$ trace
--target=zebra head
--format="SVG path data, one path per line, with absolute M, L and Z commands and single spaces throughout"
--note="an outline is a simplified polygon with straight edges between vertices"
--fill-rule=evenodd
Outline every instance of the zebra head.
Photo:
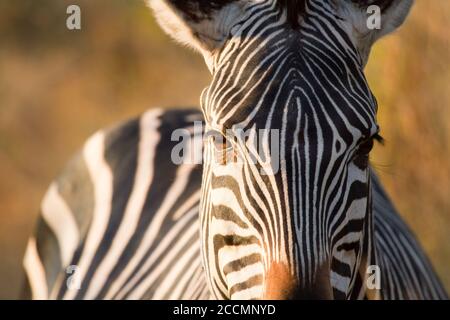
M 372 260 L 370 184 L 368 156 L 379 130 L 376 120 L 377 103 L 370 90 L 363 72 L 371 47 L 376 40 L 401 25 L 412 4 L 412 0 L 214 0 L 150 0 L 151 4 L 162 27 L 176 39 L 195 48 L 202 53 L 212 74 L 212 82 L 203 92 L 201 100 L 207 128 L 204 156 L 204 170 L 202 186 L 201 229 L 203 262 L 212 291 L 217 298 L 350 298 L 365 295 L 364 280 L 365 270 Z M 369 28 L 369 18 L 377 19 L 377 11 L 380 25 Z

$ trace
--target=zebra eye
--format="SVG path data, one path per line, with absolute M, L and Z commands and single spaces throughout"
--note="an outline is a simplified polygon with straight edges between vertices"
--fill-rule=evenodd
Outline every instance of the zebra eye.
M 369 155 L 372 150 L 374 146 L 375 141 L 377 141 L 381 143 L 384 141 L 382 137 L 377 133 L 369 138 L 362 141 L 357 150 L 354 158 L 354 162 L 359 168 L 363 169 L 368 167 L 369 163 Z
M 366 140 L 361 143 L 358 149 L 358 154 L 363 155 L 367 155 L 367 157 L 372 150 L 374 145 L 374 140 L 372 137 Z
M 220 132 L 213 132 L 210 137 L 214 148 L 214 157 L 215 163 L 221 165 L 225 165 L 229 163 L 237 161 L 237 157 L 231 144 Z

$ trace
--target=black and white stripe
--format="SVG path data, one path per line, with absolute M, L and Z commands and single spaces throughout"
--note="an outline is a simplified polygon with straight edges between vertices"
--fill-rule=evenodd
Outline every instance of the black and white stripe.
M 25 262 L 34 292 L 47 292 L 53 298 L 112 298 L 207 297 L 206 285 L 198 279 L 206 279 L 212 297 L 240 299 L 280 298 L 285 299 L 305 298 L 334 299 L 446 297 L 424 255 L 412 251 L 421 252 L 407 228 L 401 223 L 368 166 L 369 153 L 378 134 L 376 118 L 377 105 L 363 73 L 369 47 L 378 37 L 395 29 L 406 16 L 411 4 L 410 0 L 349 1 L 339 5 L 332 1 L 304 0 L 299 8 L 293 1 L 263 0 L 206 1 L 150 0 L 163 27 L 177 39 L 189 43 L 203 53 L 212 74 L 212 82 L 204 91 L 201 98 L 206 130 L 203 166 L 187 164 L 176 166 L 169 161 L 173 144 L 168 142 L 169 130 L 191 125 L 186 116 L 173 111 L 166 113 L 149 112 L 136 123 L 124 124 L 119 130 L 99 133 L 89 140 L 80 156 L 87 173 L 81 174 L 89 191 L 74 188 L 76 196 L 91 192 L 86 198 L 90 208 L 82 202 L 62 198 L 59 185 L 52 187 L 43 206 L 43 217 L 36 237 L 31 240 Z M 382 4 L 384 18 L 392 20 L 382 31 L 368 31 L 360 23 L 364 5 Z M 60 270 L 69 262 L 78 266 L 82 285 L 77 291 L 64 288 L 67 278 Z M 381 291 L 367 287 L 367 268 L 379 264 L 383 275 Z M 72 214 L 67 233 L 56 228 L 74 210 L 70 203 L 82 204 L 82 214 Z M 271 144 L 271 131 L 279 132 L 278 148 Z M 266 166 L 267 158 L 279 159 L 279 166 Z M 199 248 L 205 272 L 199 271 Z M 79 216 L 86 217 L 82 224 L 73 225 Z M 42 267 L 32 272 L 33 261 Z M 200 229 L 195 214 L 198 210 L 200 217 Z
M 125 238 L 120 232 L 99 234 L 100 243 L 117 243 L 122 250 L 120 259 L 115 250 L 97 247 L 89 264 L 94 265 L 95 256 L 102 256 L 100 263 L 95 263 L 95 276 L 81 281 L 81 290 L 68 290 L 66 268 L 80 260 L 74 255 L 84 249 L 88 233 L 91 229 L 96 199 L 94 192 L 97 174 L 91 177 L 88 168 L 87 159 L 82 152 L 72 159 L 58 178 L 52 183 L 42 204 L 41 216 L 34 236 L 30 239 L 24 261 L 28 288 L 23 297 L 39 299 L 66 299 L 70 298 L 87 299 L 210 299 L 206 278 L 201 263 L 198 219 L 201 181 L 201 164 L 194 169 L 179 170 L 178 180 L 189 181 L 185 186 L 182 195 L 157 225 L 163 226 L 155 232 L 158 242 L 149 245 L 149 241 L 142 241 L 138 246 L 128 247 L 124 239 L 139 238 L 143 239 L 156 217 L 156 212 L 160 211 L 161 201 L 154 207 L 136 209 L 135 215 L 148 220 L 133 228 L 131 223 L 121 220 L 120 224 L 128 228 Z M 382 288 L 379 298 L 390 299 L 428 299 L 445 298 L 446 295 L 424 253 L 408 228 L 399 217 L 382 188 L 377 178 L 373 176 L 375 244 L 382 273 Z M 155 139 L 154 150 L 167 150 L 168 146 L 156 137 L 162 137 L 173 129 L 193 126 L 193 121 L 201 118 L 200 112 L 179 110 L 165 111 L 156 110 L 145 114 L 140 118 L 108 130 L 102 131 L 107 140 L 126 144 L 144 153 L 150 171 L 168 170 L 171 165 L 163 158 L 151 160 L 148 154 L 152 150 L 139 148 L 141 137 L 151 133 L 147 138 Z M 156 180 L 145 174 L 148 185 L 155 185 L 146 189 L 155 191 L 145 195 L 148 201 L 158 194 L 163 196 L 177 184 L 168 174 Z M 122 152 L 115 155 L 129 164 L 118 167 L 107 163 L 109 170 L 119 177 L 129 175 L 137 177 L 139 165 L 133 167 L 135 171 L 130 171 L 136 157 L 128 157 Z M 133 273 L 138 272 L 146 276 L 132 278 L 127 270 L 134 256 L 148 248 L 144 259 L 147 264 L 133 269 Z M 119 212 L 117 201 L 112 201 L 109 210 L 117 215 L 124 215 L 126 211 Z M 110 150 L 106 147 L 99 147 L 105 153 L 115 153 L 121 149 Z M 110 213 L 106 225 L 114 224 L 116 219 Z M 131 192 L 122 195 L 131 204 Z M 162 189 L 156 192 L 156 185 L 162 185 Z M 88 291 L 98 293 L 87 296 Z M 137 157 L 144 160 L 144 154 Z M 136 126 L 134 130 L 130 131 L 131 126 Z
M 171 142 L 172 128 L 189 128 L 195 119 L 201 119 L 201 114 L 194 110 L 166 112 L 159 110 L 151 110 L 139 118 L 111 129 L 100 131 L 87 141 L 81 153 L 74 158 L 61 175 L 51 186 L 42 204 L 42 213 L 35 236 L 30 239 L 24 262 L 34 298 L 67 299 L 81 299 L 206 298 L 206 284 L 196 278 L 202 278 L 198 243 L 198 222 L 199 184 L 202 167 L 192 164 L 173 165 L 169 158 L 175 142 Z M 77 267 L 76 275 L 82 284 L 79 290 L 69 290 L 67 286 L 68 274 L 65 269 L 72 264 Z M 192 139 L 203 139 L 199 136 Z
M 254 135 L 245 140 L 238 137 L 229 143 L 242 160 L 231 164 L 218 164 L 214 157 L 218 147 L 211 138 L 206 144 L 201 213 L 203 247 L 205 267 L 214 296 L 226 298 L 252 298 L 271 297 L 279 293 L 269 291 L 271 266 L 281 264 L 294 284 L 289 295 L 303 297 L 332 298 L 346 298 L 352 295 L 353 285 L 359 272 L 371 264 L 372 240 L 368 234 L 371 229 L 371 213 L 369 209 L 370 176 L 367 165 L 359 165 L 370 150 L 363 149 L 379 131 L 375 120 L 376 104 L 362 71 L 362 60 L 344 30 L 339 27 L 336 16 L 327 3 L 319 1 L 310 1 L 300 30 L 289 29 L 275 1 L 261 1 L 247 9 L 246 20 L 233 30 L 231 39 L 214 57 L 212 82 L 202 95 L 203 110 L 209 130 L 218 132 L 228 139 L 239 130 L 254 131 Z M 261 144 L 267 147 L 266 154 L 271 155 L 269 136 L 260 137 L 256 130 L 268 132 L 275 129 L 280 131 L 280 171 L 260 173 L 263 165 L 249 146 Z M 225 271 L 231 264 L 241 266 L 230 273 Z M 256 255 L 260 258 L 252 260 L 251 268 L 248 260 Z M 256 156 L 256 163 L 250 159 Z

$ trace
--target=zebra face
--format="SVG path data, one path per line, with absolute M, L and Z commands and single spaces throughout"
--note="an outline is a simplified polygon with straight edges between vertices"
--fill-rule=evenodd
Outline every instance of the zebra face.
M 368 31 L 361 25 L 363 1 L 214 1 L 205 7 L 203 2 L 154 1 L 154 9 L 174 15 L 170 23 L 160 21 L 167 30 L 178 39 L 189 42 L 203 53 L 213 76 L 211 84 L 204 90 L 201 100 L 207 127 L 204 156 L 204 169 L 202 186 L 201 227 L 203 261 L 212 292 L 219 298 L 326 298 L 349 298 L 364 291 L 364 277 L 371 250 L 371 212 L 368 156 L 378 132 L 376 117 L 376 102 L 367 84 L 363 70 L 371 44 L 384 33 L 391 31 L 394 22 L 383 30 Z M 382 5 L 384 17 L 394 17 L 397 25 L 400 17 L 406 16 L 411 1 L 365 1 Z M 189 24 L 187 29 L 180 29 L 177 19 Z

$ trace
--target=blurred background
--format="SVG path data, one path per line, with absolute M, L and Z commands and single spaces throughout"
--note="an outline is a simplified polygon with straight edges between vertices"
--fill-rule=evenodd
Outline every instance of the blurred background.
M 22 269 L 21 262 L 27 239 L 33 229 L 41 199 L 50 182 L 87 137 L 100 128 L 135 115 L 155 106 L 197 106 L 202 88 L 209 82 L 209 75 L 201 57 L 171 42 L 157 27 L 150 11 L 139 0 L 20 0 L 0 0 L 0 298 L 16 298 L 21 284 Z M 417 235 L 445 284 L 450 292 L 450 87 L 450 51 L 449 42 L 450 0 L 417 0 L 409 20 L 399 32 L 382 40 L 374 49 L 367 71 L 369 82 L 379 101 L 379 118 L 386 145 L 376 147 L 372 161 L 390 195 L 403 216 Z M 69 31 L 66 27 L 66 6 L 77 3 L 82 9 L 82 31 Z

